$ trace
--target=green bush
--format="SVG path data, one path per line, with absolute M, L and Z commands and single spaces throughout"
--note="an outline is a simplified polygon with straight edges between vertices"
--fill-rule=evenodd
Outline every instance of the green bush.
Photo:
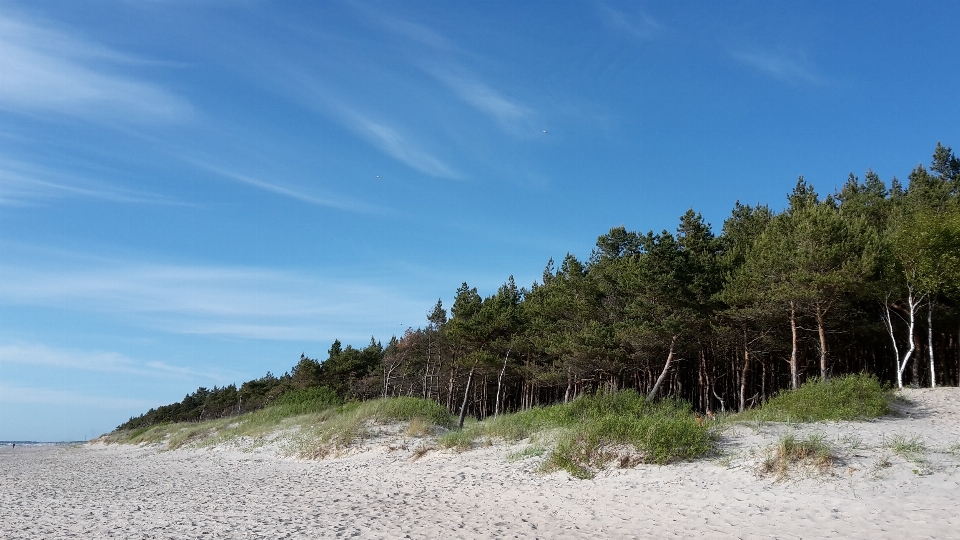
M 853 374 L 834 378 L 823 381 L 817 378 L 812 379 L 796 390 L 782 392 L 757 409 L 739 414 L 734 419 L 743 420 L 811 422 L 868 419 L 882 416 L 890 412 L 889 402 L 892 397 L 891 391 L 883 386 L 875 376 L 863 374 Z
M 694 459 L 710 452 L 714 447 L 714 436 L 695 417 L 688 403 L 677 400 L 665 400 L 651 405 L 633 390 L 612 394 L 602 394 L 575 401 L 570 406 L 574 414 L 580 421 L 577 427 L 566 432 L 560 437 L 557 447 L 548 460 L 546 465 L 565 469 L 577 478 L 589 475 L 590 468 L 602 466 L 611 461 L 618 461 L 620 466 L 629 466 L 638 463 L 652 463 L 663 464 L 676 461 Z
M 343 402 L 335 392 L 326 387 L 313 387 L 281 394 L 271 405 L 264 409 L 264 413 L 271 417 L 278 418 L 308 414 L 318 413 L 335 406 L 341 405 Z

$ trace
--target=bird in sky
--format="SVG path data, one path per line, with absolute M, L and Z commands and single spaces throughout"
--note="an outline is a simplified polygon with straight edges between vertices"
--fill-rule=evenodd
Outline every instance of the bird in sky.
M 543 130 L 544 135 L 545 134 L 548 133 L 547 130 Z
M 382 178 L 378 175 L 375 177 L 378 179 Z

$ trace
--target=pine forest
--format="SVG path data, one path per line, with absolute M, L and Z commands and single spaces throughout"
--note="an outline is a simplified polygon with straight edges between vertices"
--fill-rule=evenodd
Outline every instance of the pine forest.
M 851 174 L 840 191 L 823 196 L 801 177 L 779 214 L 768 206 L 736 204 L 717 234 L 694 209 L 683 214 L 674 230 L 640 233 L 616 226 L 600 236 L 586 261 L 571 255 L 547 263 L 539 282 L 519 287 L 511 276 L 489 297 L 463 282 L 448 311 L 440 301 L 426 312 L 425 324 L 383 344 L 374 338 L 362 349 L 334 342 L 326 359 L 303 357 L 288 373 L 212 389 L 200 388 L 177 403 L 153 409 L 119 427 L 128 429 L 175 421 L 196 421 L 238 414 L 266 406 L 288 391 L 316 388 L 348 400 L 410 395 L 438 402 L 454 415 L 480 418 L 572 400 L 584 394 L 633 388 L 649 399 L 672 397 L 687 401 L 698 411 L 742 411 L 814 378 L 826 379 L 848 373 L 867 373 L 894 387 L 960 385 L 960 162 L 950 148 L 937 144 L 929 168 L 921 165 L 910 172 L 905 186 L 895 177 L 886 182 L 870 170 L 860 179 Z

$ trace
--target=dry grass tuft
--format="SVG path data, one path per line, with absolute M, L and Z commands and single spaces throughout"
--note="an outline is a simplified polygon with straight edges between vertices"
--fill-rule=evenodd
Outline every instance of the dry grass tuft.
M 438 447 L 433 445 L 424 445 L 416 448 L 413 452 L 410 459 L 412 461 L 417 461 L 428 453 L 434 450 L 438 449 Z
M 412 437 L 422 437 L 432 435 L 436 429 L 437 425 L 432 421 L 420 417 L 412 418 L 407 429 L 407 434 Z
M 812 470 L 822 474 L 830 470 L 837 461 L 837 457 L 829 445 L 824 442 L 824 435 L 809 435 L 806 439 L 798 439 L 792 435 L 785 436 L 771 448 L 767 456 L 759 465 L 759 472 L 766 476 L 773 476 L 778 482 L 789 478 L 790 470 Z

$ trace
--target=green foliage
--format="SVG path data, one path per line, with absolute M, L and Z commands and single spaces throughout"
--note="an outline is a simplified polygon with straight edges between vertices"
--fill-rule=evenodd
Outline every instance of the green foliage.
M 888 414 L 890 409 L 889 403 L 892 398 L 892 392 L 883 386 L 875 376 L 864 374 L 854 374 L 834 378 L 824 381 L 814 378 L 802 385 L 799 389 L 785 391 L 771 399 L 760 408 L 747 411 L 735 415 L 733 419 L 743 421 L 812 422 L 869 419 Z
M 342 404 L 343 400 L 334 392 L 326 387 L 314 387 L 286 393 L 280 396 L 273 404 L 262 411 L 262 415 L 268 419 L 280 419 L 293 416 L 318 413 L 328 409 Z
M 445 408 L 433 401 L 410 397 L 400 397 L 374 400 L 363 403 L 357 407 L 356 415 L 363 420 L 370 420 L 380 423 L 385 423 L 393 421 L 407 422 L 417 418 L 430 421 L 436 425 L 449 427 L 452 423 L 452 418 Z
M 576 427 L 564 433 L 545 465 L 548 469 L 552 467 L 563 468 L 578 478 L 590 474 L 591 469 L 603 466 L 612 461 L 623 467 L 639 463 L 653 463 L 662 464 L 701 457 L 714 449 L 714 439 L 708 429 L 695 418 L 688 404 L 680 401 L 666 400 L 652 405 L 632 390 L 614 394 L 603 394 L 571 403 L 571 413 L 581 418 Z
M 550 439 L 553 431 L 555 444 L 544 465 L 546 470 L 564 469 L 576 477 L 589 477 L 594 469 L 616 460 L 622 467 L 640 463 L 664 463 L 698 458 L 714 449 L 714 438 L 707 428 L 697 421 L 688 403 L 672 400 L 650 403 L 633 390 L 614 393 L 602 393 L 581 397 L 571 403 L 531 409 L 476 423 L 462 431 L 448 433 L 439 440 L 443 446 L 462 449 L 468 448 L 481 438 L 515 441 L 535 437 Z
M 171 426 L 235 417 L 228 425 L 252 426 L 303 414 L 323 423 L 335 402 L 414 394 L 478 418 L 523 408 L 525 412 L 492 419 L 448 437 L 452 446 L 463 446 L 478 437 L 523 438 L 549 429 L 579 431 L 586 446 L 594 439 L 638 438 L 618 423 L 597 424 L 597 433 L 581 430 L 581 418 L 628 413 L 579 411 L 575 408 L 601 406 L 581 400 L 567 408 L 532 408 L 602 388 L 632 388 L 651 396 L 662 390 L 691 401 L 701 413 L 732 404 L 740 410 L 789 384 L 795 388 L 816 359 L 823 379 L 854 368 L 888 377 L 887 359 L 897 353 L 895 376 L 901 384 L 908 362 L 913 362 L 912 383 L 920 384 L 920 361 L 930 360 L 930 383 L 953 384 L 953 365 L 955 358 L 946 336 L 955 329 L 960 303 L 960 162 L 949 147 L 938 144 L 929 168 L 916 167 L 906 188 L 894 177 L 888 186 L 870 170 L 862 182 L 851 174 L 840 192 L 821 197 L 801 176 L 789 198 L 789 208 L 777 214 L 765 205 L 747 206 L 737 203 L 718 236 L 692 208 L 682 215 L 674 232 L 640 233 L 619 225 L 600 237 L 587 261 L 567 253 L 556 269 L 551 258 L 540 282 L 520 289 L 511 277 L 490 297 L 464 283 L 457 290 L 449 316 L 439 299 L 427 315 L 427 327 L 391 337 L 385 350 L 374 338 L 362 349 L 334 341 L 325 360 L 302 356 L 289 373 L 222 387 L 201 388 L 177 402 L 154 409 L 121 425 L 125 434 L 137 429 L 138 437 L 156 437 L 158 432 L 140 429 L 161 425 L 185 441 L 207 436 Z M 794 399 L 784 394 L 751 415 L 757 419 L 826 419 L 883 413 L 823 402 L 813 413 L 788 399 L 804 400 L 799 393 Z M 914 350 L 922 332 L 930 330 L 932 350 Z M 298 392 L 327 387 L 312 401 Z M 342 416 L 358 406 L 345 404 L 336 414 Z M 418 421 L 410 432 L 425 432 Z M 649 415 L 643 407 L 629 414 Z M 237 415 L 263 410 L 250 418 Z
M 955 292 L 960 278 L 960 206 L 954 205 L 938 210 L 927 206 L 916 205 L 904 208 L 894 216 L 889 239 L 896 267 L 893 272 L 903 276 L 905 283 L 921 293 Z

